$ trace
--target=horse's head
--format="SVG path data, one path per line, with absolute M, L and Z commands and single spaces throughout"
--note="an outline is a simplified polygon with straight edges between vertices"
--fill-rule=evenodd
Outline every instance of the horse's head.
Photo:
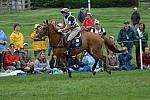
M 49 21 L 48 20 L 44 21 L 44 24 L 42 28 L 41 33 L 40 31 L 42 38 L 44 36 L 48 36 L 52 33 L 54 32 L 52 31 L 56 31 L 55 26 L 56 26 L 56 22 L 53 20 Z

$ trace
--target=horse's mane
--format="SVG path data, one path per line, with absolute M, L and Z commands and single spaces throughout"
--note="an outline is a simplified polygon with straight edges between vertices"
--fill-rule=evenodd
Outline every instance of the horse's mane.
M 57 24 L 56 20 L 52 19 L 47 21 L 49 22 L 47 24 L 51 25 L 55 32 L 61 34 L 63 33 L 58 32 L 56 26 L 57 28 Z

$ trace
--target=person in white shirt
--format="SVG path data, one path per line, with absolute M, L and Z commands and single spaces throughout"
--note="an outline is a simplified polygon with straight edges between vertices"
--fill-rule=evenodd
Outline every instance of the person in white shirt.
M 102 26 L 99 20 L 95 19 L 95 28 L 91 29 L 91 32 L 93 32 L 97 33 L 102 36 L 102 35 L 106 35 L 106 31 L 105 30 Z

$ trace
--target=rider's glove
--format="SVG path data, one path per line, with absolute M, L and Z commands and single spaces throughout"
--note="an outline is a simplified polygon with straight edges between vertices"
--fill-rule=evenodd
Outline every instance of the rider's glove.
M 58 32 L 63 32 L 65 30 L 62 29 L 58 29 Z

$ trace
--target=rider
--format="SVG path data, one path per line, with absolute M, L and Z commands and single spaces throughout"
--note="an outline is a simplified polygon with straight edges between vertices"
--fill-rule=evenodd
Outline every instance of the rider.
M 67 47 L 67 51 L 66 54 L 69 55 L 71 51 L 70 47 L 71 45 L 71 40 L 79 33 L 80 29 L 78 23 L 76 22 L 76 18 L 70 14 L 70 10 L 68 8 L 64 8 L 59 12 L 61 12 L 63 17 L 64 17 L 64 26 L 63 24 L 62 28 L 58 29 L 58 33 L 59 32 L 70 34 L 69 35 L 67 39 L 67 45 L 68 43 Z

